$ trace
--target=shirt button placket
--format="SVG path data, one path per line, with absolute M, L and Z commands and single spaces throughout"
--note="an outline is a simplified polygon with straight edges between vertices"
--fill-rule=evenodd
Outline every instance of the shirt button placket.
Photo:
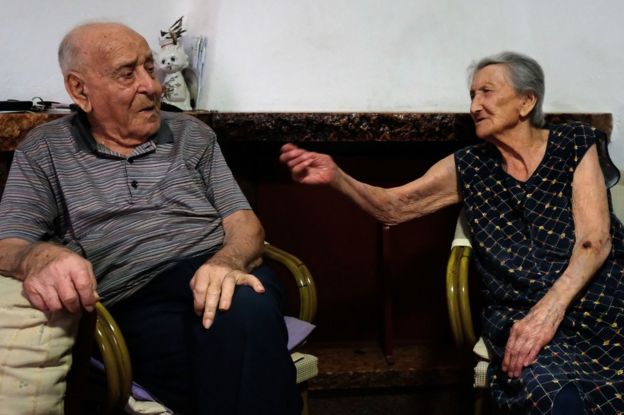
M 128 158 L 127 161 L 126 167 L 127 179 L 129 183 L 130 187 L 129 186 L 130 194 L 130 203 L 134 203 L 133 199 L 136 194 L 136 188 L 137 190 L 139 184 L 137 180 L 135 179 L 131 179 L 132 176 L 134 176 L 132 169 L 133 163 L 134 163 L 134 159 L 132 158 Z

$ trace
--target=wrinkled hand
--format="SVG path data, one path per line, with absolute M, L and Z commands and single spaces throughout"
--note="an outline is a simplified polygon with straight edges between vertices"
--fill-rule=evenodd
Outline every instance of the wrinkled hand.
M 280 161 L 288 165 L 290 169 L 293 180 L 305 184 L 330 184 L 335 180 L 338 169 L 331 157 L 327 155 L 304 150 L 292 144 L 288 143 L 281 147 Z
M 197 270 L 190 283 L 194 299 L 194 308 L 197 315 L 202 316 L 202 322 L 205 328 L 209 328 L 213 323 L 216 313 L 217 308 L 224 311 L 229 309 L 236 285 L 247 285 L 254 289 L 255 293 L 264 293 L 264 287 L 258 278 L 241 270 L 233 269 L 227 266 L 205 263 Z
M 540 351 L 546 345 L 552 340 L 564 316 L 565 308 L 554 300 L 550 300 L 544 297 L 529 312 L 524 318 L 515 322 L 510 331 L 510 335 L 506 345 L 504 358 L 502 364 L 502 369 L 511 378 L 519 377 L 523 368 L 528 366 L 534 363 Z
M 51 244 L 42 243 L 32 245 L 24 255 L 22 261 L 25 277 L 23 284 L 24 292 L 27 298 L 34 307 L 43 311 L 57 311 L 63 308 L 71 312 L 78 312 L 82 305 L 87 311 L 92 311 L 99 297 L 96 291 L 97 282 L 90 262 L 73 252 L 65 248 Z

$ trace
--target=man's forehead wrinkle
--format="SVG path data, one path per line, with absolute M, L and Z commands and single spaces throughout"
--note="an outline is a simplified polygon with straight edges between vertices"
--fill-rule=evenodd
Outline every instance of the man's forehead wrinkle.
M 97 37 L 94 50 L 96 59 L 102 59 L 110 63 L 110 69 L 114 70 L 127 65 L 136 64 L 137 59 L 151 58 L 151 50 L 144 45 L 144 42 L 140 38 L 123 36 L 116 34 L 108 33 Z M 145 52 L 141 50 L 145 48 Z

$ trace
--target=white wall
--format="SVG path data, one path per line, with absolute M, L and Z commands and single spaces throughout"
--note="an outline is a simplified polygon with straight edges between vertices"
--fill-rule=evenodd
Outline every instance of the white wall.
M 624 11 L 624 2 L 617 0 L 588 1 L 584 0 L 435 0 L 214 0 L 208 3 L 197 0 L 191 6 L 195 16 L 210 16 L 211 27 L 188 20 L 192 31 L 210 31 L 211 59 L 206 88 L 199 102 L 205 108 L 227 111 L 434 111 L 467 112 L 468 106 L 466 68 L 474 59 L 503 50 L 513 50 L 529 54 L 541 62 L 546 74 L 546 91 L 545 110 L 551 112 L 613 112 L 615 125 L 611 152 L 617 164 L 624 168 L 624 27 L 621 22 Z
M 63 80 L 57 61 L 57 48 L 62 38 L 67 31 L 78 24 L 94 20 L 115 21 L 127 24 L 146 37 L 152 48 L 158 48 L 159 30 L 168 28 L 178 17 L 188 14 L 190 0 L 91 0 L 87 1 L 73 0 L 20 0 L 18 1 L 2 1 L 0 12 L 0 41 L 1 47 L 0 82 L 0 100 L 11 99 L 28 100 L 35 96 L 39 96 L 46 100 L 69 102 L 69 98 L 64 89 Z
M 47 99 L 66 100 L 55 58 L 56 46 L 65 30 L 84 19 L 105 18 L 122 21 L 134 27 L 155 46 L 159 29 L 166 28 L 180 15 L 185 15 L 188 32 L 206 34 L 210 40 L 203 93 L 199 101 L 201 108 L 225 111 L 414 111 L 465 112 L 468 108 L 466 66 L 476 58 L 506 49 L 524 52 L 536 58 L 545 67 L 547 88 L 545 110 L 549 112 L 612 112 L 615 124 L 611 151 L 617 164 L 624 168 L 624 28 L 619 21 L 624 14 L 624 2 L 617 0 L 588 1 L 584 0 L 435 0 L 196 0 L 176 1 L 154 0 L 63 1 L 24 0 L 3 3 L 0 26 L 4 63 L 0 68 L 0 99 L 12 98 L 27 99 L 37 94 Z

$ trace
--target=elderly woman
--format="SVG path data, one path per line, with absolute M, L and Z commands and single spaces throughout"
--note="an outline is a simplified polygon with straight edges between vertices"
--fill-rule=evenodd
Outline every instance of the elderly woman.
M 623 226 L 610 211 L 607 193 L 595 143 L 599 131 L 587 125 L 574 123 L 544 127 L 543 107 L 544 77 L 540 65 L 531 58 L 515 53 L 506 52 L 482 60 L 472 67 L 470 112 L 482 143 L 462 149 L 438 162 L 423 176 L 400 187 L 385 189 L 364 184 L 347 175 L 326 155 L 306 151 L 291 144 L 284 145 L 280 159 L 289 166 L 295 181 L 308 184 L 328 184 L 350 197 L 363 209 L 385 224 L 396 224 L 431 213 L 450 204 L 463 202 L 475 250 L 476 265 L 485 286 L 487 305 L 482 315 L 483 335 L 493 358 L 489 373 L 494 406 L 503 412 L 546 414 L 602 413 L 613 414 L 624 411 L 624 341 Z

